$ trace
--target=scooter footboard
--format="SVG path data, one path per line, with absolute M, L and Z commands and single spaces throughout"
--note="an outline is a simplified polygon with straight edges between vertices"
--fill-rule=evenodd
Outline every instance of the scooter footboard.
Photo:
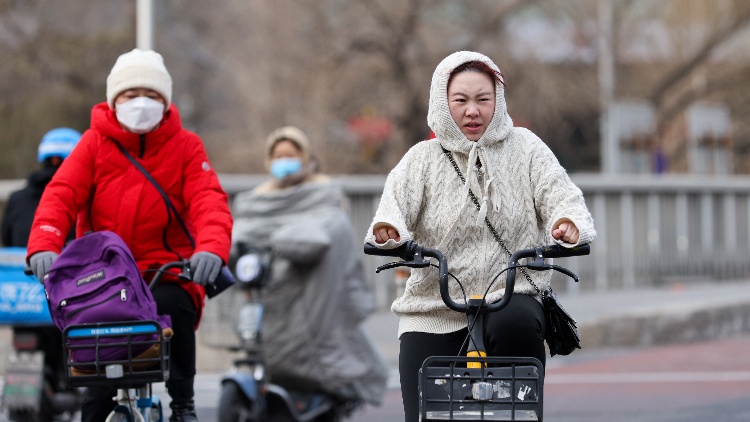
M 424 362 L 420 371 L 419 385 L 420 391 L 420 421 L 542 421 L 544 372 L 541 362 L 534 358 L 508 357 L 486 357 L 482 358 L 452 357 L 430 357 Z M 467 368 L 467 362 L 480 362 L 479 368 Z

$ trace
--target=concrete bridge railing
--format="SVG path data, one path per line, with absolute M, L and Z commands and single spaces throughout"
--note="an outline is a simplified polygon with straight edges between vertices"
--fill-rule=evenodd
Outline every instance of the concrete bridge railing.
M 582 189 L 595 221 L 598 237 L 592 247 L 592 256 L 558 260 L 579 274 L 582 283 L 557 284 L 559 290 L 566 290 L 570 293 L 589 290 L 601 291 L 636 288 L 674 282 L 688 282 L 692 280 L 720 280 L 747 277 L 750 271 L 750 177 L 741 176 L 641 175 L 572 174 L 571 178 Z M 357 233 L 363 238 L 378 204 L 385 179 L 383 175 L 347 175 L 334 177 L 344 188 L 349 199 L 348 210 Z M 383 258 L 366 257 L 366 270 L 380 307 L 387 307 L 395 295 L 394 275 L 392 271 L 375 275 L 374 267 L 387 261 Z M 253 187 L 265 179 L 264 175 L 224 175 L 219 177 L 230 196 Z M 24 180 L 0 181 L 0 202 L 4 202 L 10 192 L 23 186 Z

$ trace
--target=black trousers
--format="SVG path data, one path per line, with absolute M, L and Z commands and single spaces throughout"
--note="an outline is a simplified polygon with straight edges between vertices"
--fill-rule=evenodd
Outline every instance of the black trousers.
M 489 356 L 512 356 L 535 357 L 545 364 L 546 354 L 544 346 L 545 326 L 543 307 L 533 296 L 519 294 L 513 296 L 507 307 L 495 313 L 487 315 L 485 321 L 485 345 Z M 419 371 L 425 359 L 432 356 L 453 356 L 464 355 L 466 348 L 464 344 L 468 334 L 467 328 L 452 333 L 442 334 L 411 332 L 401 334 L 400 341 L 399 370 L 403 404 L 406 422 L 417 422 L 419 418 L 419 400 L 418 381 Z
M 170 375 L 166 385 L 172 401 L 187 401 L 192 399 L 194 394 L 193 383 L 196 372 L 196 344 L 194 326 L 197 316 L 196 310 L 190 296 L 176 284 L 166 283 L 157 286 L 152 293 L 157 304 L 157 313 L 170 315 L 174 334 L 170 342 Z M 83 399 L 81 411 L 82 415 L 81 422 L 103 422 L 116 405 L 112 398 L 116 395 L 116 389 L 96 387 L 87 389 Z

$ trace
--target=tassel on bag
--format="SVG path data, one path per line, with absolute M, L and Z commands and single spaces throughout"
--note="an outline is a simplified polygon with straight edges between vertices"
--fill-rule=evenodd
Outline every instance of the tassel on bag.
M 545 339 L 547 342 L 551 356 L 558 355 L 568 355 L 576 349 L 580 349 L 580 338 L 577 329 L 576 322 L 567 312 L 562 306 L 553 290 L 549 286 L 543 294 L 542 299 L 547 323 Z

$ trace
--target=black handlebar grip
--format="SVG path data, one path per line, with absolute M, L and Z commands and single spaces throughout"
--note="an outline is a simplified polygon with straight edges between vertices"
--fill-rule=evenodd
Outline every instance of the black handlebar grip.
M 384 256 L 395 257 L 400 257 L 405 249 L 405 244 L 398 247 L 389 249 L 385 249 L 379 248 L 368 243 L 364 244 L 364 253 L 370 255 Z
M 394 257 L 398 257 L 409 262 L 414 259 L 416 244 L 412 241 L 408 241 L 403 244 L 395 248 L 387 249 L 381 249 L 367 243 L 364 246 L 364 254 L 373 255 Z
M 387 256 L 397 256 L 392 253 L 393 249 L 384 249 L 378 248 L 368 243 L 364 243 L 364 253 L 368 255 Z
M 584 244 L 569 248 L 558 245 L 553 245 L 542 248 L 543 257 L 548 258 L 557 258 L 588 255 L 590 254 L 590 244 Z

